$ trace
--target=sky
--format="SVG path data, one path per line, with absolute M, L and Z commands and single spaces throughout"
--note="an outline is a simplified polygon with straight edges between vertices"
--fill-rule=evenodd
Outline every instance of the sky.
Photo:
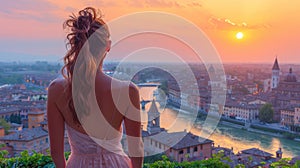
M 66 30 L 63 30 L 63 23 L 71 13 L 75 13 L 87 6 L 92 6 L 101 10 L 105 21 L 109 22 L 126 15 L 138 12 L 153 11 L 158 11 L 170 13 L 181 17 L 194 24 L 203 31 L 214 46 L 219 54 L 221 61 L 225 63 L 273 63 L 276 55 L 280 63 L 292 63 L 296 64 L 300 63 L 300 13 L 298 9 L 300 5 L 300 1 L 296 0 L 222 0 L 179 0 L 175 1 L 171 0 L 112 0 L 108 1 L 100 0 L 58 0 L 23 0 L 9 1 L 1 0 L 0 13 L 0 21 L 1 25 L 0 38 L 0 62 L 5 61 L 33 61 L 37 60 L 60 61 L 66 52 L 65 43 Z M 137 39 L 148 39 L 134 42 L 134 38 L 128 39 L 127 46 L 117 47 L 112 48 L 115 54 L 108 55 L 108 59 L 123 59 L 120 55 L 123 48 L 137 48 L 133 45 L 149 46 L 160 47 L 176 53 L 186 60 L 197 61 L 196 59 L 190 59 L 192 52 L 183 44 L 177 41 L 162 37 L 158 35 L 152 36 L 149 34 Z M 178 33 L 186 34 L 184 25 L 178 25 L 173 31 Z M 242 32 L 244 36 L 241 40 L 236 38 L 237 32 Z M 159 24 L 159 18 L 157 18 L 158 22 L 152 24 Z M 144 24 L 142 20 L 140 24 Z

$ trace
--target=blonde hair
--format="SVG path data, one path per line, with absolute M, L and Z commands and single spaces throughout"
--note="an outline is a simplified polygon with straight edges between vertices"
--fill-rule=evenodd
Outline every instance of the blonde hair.
M 70 93 L 70 97 L 68 101 L 68 105 L 69 109 L 73 112 L 73 117 L 76 122 L 79 122 L 78 117 L 88 114 L 90 109 L 89 103 L 87 99 L 91 94 L 91 82 L 94 82 L 95 79 L 90 77 L 95 77 L 95 74 L 102 57 L 100 55 L 107 45 L 107 41 L 110 35 L 108 28 L 104 21 L 102 19 L 102 15 L 97 12 L 95 8 L 89 7 L 79 11 L 77 16 L 73 14 L 70 17 L 70 19 L 66 20 L 63 25 L 64 29 L 68 28 L 70 32 L 67 36 L 67 52 L 63 59 L 64 61 L 64 65 L 61 71 L 62 74 L 67 81 L 66 92 Z M 74 95 L 72 95 L 72 86 L 74 69 L 76 71 L 76 80 L 74 82 L 80 85 L 80 91 L 73 92 Z M 77 107 L 75 114 L 74 103 L 73 98 L 76 98 L 76 103 L 80 103 L 79 110 Z M 76 64 L 76 70 L 75 69 Z

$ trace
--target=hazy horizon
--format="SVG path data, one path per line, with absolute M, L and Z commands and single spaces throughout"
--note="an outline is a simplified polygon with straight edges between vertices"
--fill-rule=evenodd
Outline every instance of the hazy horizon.
M 45 59 L 45 56 L 44 58 L 35 56 L 22 56 L 25 58 L 19 59 L 15 59 L 15 57 L 11 57 L 6 59 L 0 57 L 0 63 L 32 63 L 41 62 L 45 61 L 49 63 L 59 63 L 63 64 L 63 57 L 59 58 L 60 57 L 56 57 L 49 59 Z M 274 60 L 269 61 L 271 62 L 222 62 L 222 64 L 244 64 L 251 65 L 251 64 L 255 65 L 260 64 L 269 65 L 273 65 L 274 61 Z M 175 64 L 179 62 L 171 62 L 167 61 L 155 62 L 144 61 L 140 61 L 136 60 L 138 61 L 125 61 L 128 63 L 140 63 L 151 64 L 168 63 L 172 64 L 173 63 Z M 281 62 L 279 59 L 279 64 L 282 65 L 300 65 L 300 63 L 290 62 Z M 103 62 L 106 63 L 115 63 L 122 62 L 122 60 L 121 59 L 115 60 L 109 59 L 107 59 Z M 200 61 L 196 62 L 192 61 L 186 61 L 186 63 L 191 64 L 204 64 L 204 63 Z M 208 64 L 216 64 L 214 63 L 205 63 Z

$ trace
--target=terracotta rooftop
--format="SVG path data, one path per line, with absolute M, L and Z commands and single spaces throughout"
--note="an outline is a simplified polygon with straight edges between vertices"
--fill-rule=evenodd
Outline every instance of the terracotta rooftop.
M 202 144 L 212 143 L 213 141 L 208 139 L 204 139 L 198 136 L 191 133 L 188 133 L 184 131 L 180 132 L 175 132 L 169 133 L 165 131 L 163 131 L 159 133 L 152 136 L 150 137 L 154 140 L 171 147 L 174 149 L 180 149 L 188 147 L 195 146 Z
M 35 128 L 29 129 L 24 129 L 15 133 L 10 135 L 6 135 L 6 136 L 0 138 L 1 141 L 32 141 L 32 140 L 46 136 L 48 136 L 48 132 L 44 130 L 40 127 Z
M 256 156 L 265 157 L 269 157 L 273 156 L 273 154 L 266 152 L 257 148 L 249 148 L 251 149 L 247 149 L 240 152 L 243 152 L 241 153 L 248 154 Z

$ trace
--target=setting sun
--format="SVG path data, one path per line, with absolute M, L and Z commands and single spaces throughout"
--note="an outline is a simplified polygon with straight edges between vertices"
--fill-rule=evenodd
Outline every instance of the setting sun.
M 236 35 L 237 40 L 238 39 L 242 39 L 244 36 L 245 35 L 241 32 L 238 32 Z

